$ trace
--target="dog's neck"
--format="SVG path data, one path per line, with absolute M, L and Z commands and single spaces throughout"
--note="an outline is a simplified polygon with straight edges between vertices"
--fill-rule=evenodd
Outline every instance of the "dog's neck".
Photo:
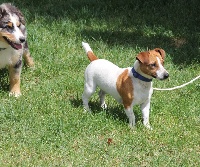
M 136 60 L 132 69 L 132 73 L 134 77 L 139 79 L 145 82 L 151 82 L 153 78 L 153 77 L 150 76 L 142 72 L 140 68 L 140 64 L 138 60 Z

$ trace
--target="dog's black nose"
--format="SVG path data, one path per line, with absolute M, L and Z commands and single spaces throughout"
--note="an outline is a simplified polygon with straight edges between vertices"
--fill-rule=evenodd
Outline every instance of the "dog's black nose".
M 25 37 L 20 37 L 19 39 L 21 43 L 25 42 Z
M 170 76 L 168 75 L 170 74 L 166 73 L 165 72 L 164 79 L 166 79 Z

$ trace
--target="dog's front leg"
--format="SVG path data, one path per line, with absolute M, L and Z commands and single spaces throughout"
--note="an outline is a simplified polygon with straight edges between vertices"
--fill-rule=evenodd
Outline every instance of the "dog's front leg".
M 151 130 L 152 130 L 152 129 L 149 122 L 150 107 L 150 99 L 147 100 L 147 101 L 140 105 L 143 117 L 143 123 L 145 127 Z
M 135 125 L 135 116 L 133 110 L 133 106 L 132 105 L 125 108 L 125 110 L 126 114 L 129 119 L 129 124 L 130 128 L 133 128 Z
M 14 66 L 10 65 L 8 69 L 9 69 L 9 77 L 10 87 L 10 91 L 9 95 L 12 96 L 13 96 L 17 97 L 21 95 L 20 86 L 20 79 L 22 64 L 21 65 L 21 60 L 19 60 L 19 62 Z
M 34 67 L 34 63 L 33 59 L 30 54 L 30 51 L 29 50 L 27 41 L 26 40 L 24 48 L 23 57 L 25 61 L 25 64 L 29 67 Z

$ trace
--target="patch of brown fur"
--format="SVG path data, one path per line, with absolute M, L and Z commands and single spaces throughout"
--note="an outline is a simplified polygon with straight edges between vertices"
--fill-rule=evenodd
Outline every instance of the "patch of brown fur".
M 96 55 L 91 51 L 88 51 L 87 54 L 88 58 L 91 62 L 98 59 Z
M 117 83 L 116 84 L 117 90 L 122 98 L 123 104 L 125 108 L 126 109 L 131 106 L 134 96 L 133 95 L 133 88 L 134 90 L 132 83 L 132 81 L 129 75 L 128 74 L 128 69 L 127 69 L 122 73 L 120 74 L 117 80 Z

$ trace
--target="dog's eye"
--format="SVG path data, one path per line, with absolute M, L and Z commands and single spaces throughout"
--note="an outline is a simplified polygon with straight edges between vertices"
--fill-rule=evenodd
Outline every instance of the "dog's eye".
M 150 63 L 150 67 L 154 68 L 155 66 L 156 68 L 156 63 L 152 63 L 151 65 Z
M 13 26 L 8 25 L 7 24 L 5 28 L 9 29 L 13 29 Z
M 3 28 L 9 29 L 13 29 L 13 24 L 9 22 L 7 22 L 3 24 Z
M 6 29 L 10 27 L 6 24 L 5 25 L 4 23 L 3 28 L 7 28 Z

